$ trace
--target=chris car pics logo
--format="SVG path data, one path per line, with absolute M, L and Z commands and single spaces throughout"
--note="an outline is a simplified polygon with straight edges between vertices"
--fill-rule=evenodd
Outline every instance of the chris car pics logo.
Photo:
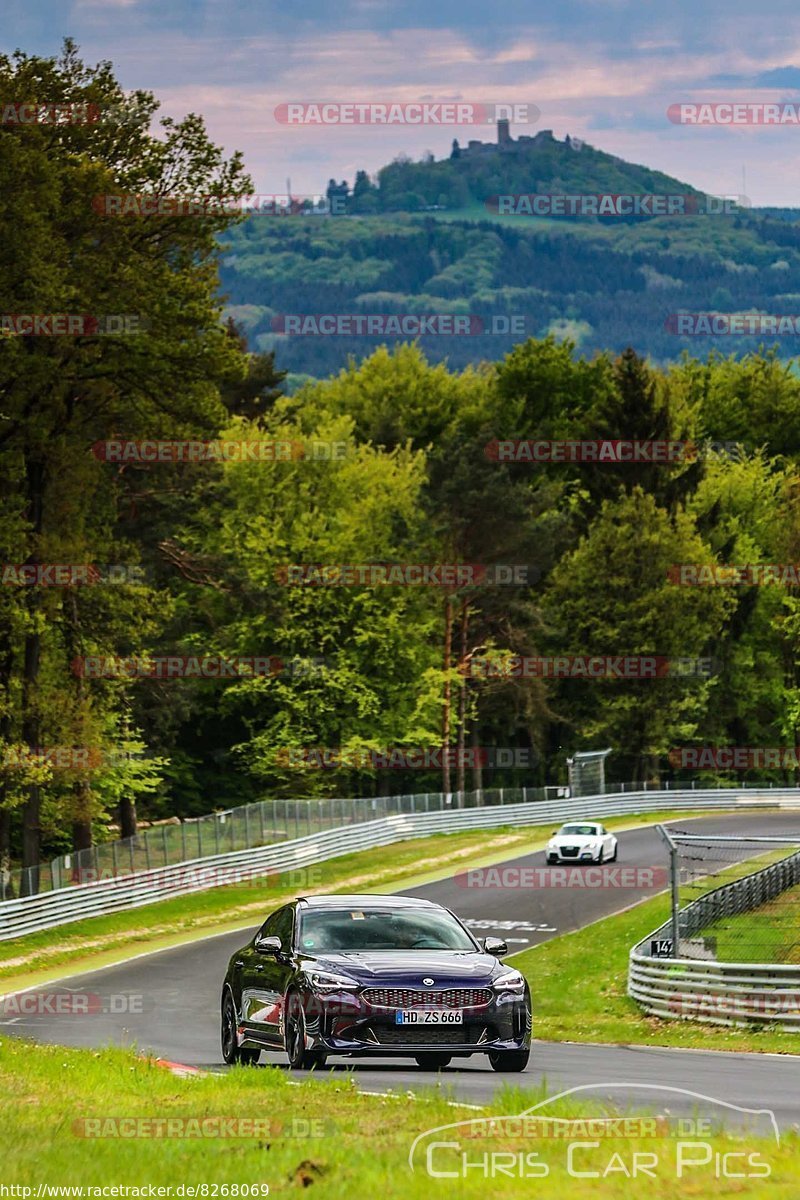
M 662 1181 L 682 1180 L 699 1195 L 707 1195 L 724 1180 L 726 1187 L 741 1187 L 741 1180 L 767 1180 L 772 1174 L 771 1154 L 780 1144 L 780 1133 L 773 1110 L 742 1107 L 693 1090 L 652 1083 L 613 1081 L 578 1086 L 547 1098 L 520 1113 L 480 1116 L 445 1124 L 420 1133 L 410 1145 L 408 1169 L 436 1181 L 526 1179 L 556 1181 L 567 1190 L 574 1180 L 615 1180 L 623 1192 L 628 1179 Z M 630 1109 L 640 1098 L 643 1114 L 586 1115 L 587 1102 L 596 1110 L 599 1100 L 606 1111 L 609 1093 Z M 569 1110 L 573 1097 L 579 1100 L 576 1116 L 550 1115 L 547 1107 L 557 1105 L 559 1114 Z M 737 1127 L 735 1139 L 723 1136 L 731 1124 Z

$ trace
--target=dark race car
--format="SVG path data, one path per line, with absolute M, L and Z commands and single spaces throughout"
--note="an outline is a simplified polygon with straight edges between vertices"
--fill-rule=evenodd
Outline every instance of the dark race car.
M 530 991 L 523 975 L 497 961 L 508 949 L 500 939 L 486 938 L 480 944 L 451 912 L 426 900 L 395 896 L 355 895 L 300 898 L 270 915 L 252 940 L 231 958 L 221 993 L 222 1051 L 225 1063 L 256 1063 L 262 1050 L 284 1049 L 293 1068 L 306 1069 L 324 1064 L 328 1055 L 414 1058 L 421 1067 L 439 1068 L 454 1058 L 486 1053 L 495 1071 L 520 1072 L 529 1060 L 532 1021 Z

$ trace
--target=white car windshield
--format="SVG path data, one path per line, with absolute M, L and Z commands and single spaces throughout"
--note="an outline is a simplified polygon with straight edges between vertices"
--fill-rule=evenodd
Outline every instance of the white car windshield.
M 570 835 L 595 836 L 597 832 L 597 828 L 592 825 L 587 825 L 571 824 L 563 826 L 560 831 L 560 835 Z

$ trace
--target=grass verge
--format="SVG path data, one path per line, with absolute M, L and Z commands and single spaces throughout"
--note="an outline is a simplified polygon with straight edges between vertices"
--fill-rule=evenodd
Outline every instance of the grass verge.
M 206 936 L 256 925 L 262 916 L 298 894 L 356 891 L 377 892 L 407 889 L 450 876 L 453 871 L 491 865 L 543 849 L 553 824 L 538 826 L 512 826 L 419 838 L 337 857 L 317 865 L 234 885 L 225 885 L 101 917 L 95 917 L 0 943 L 0 986 L 8 991 L 59 977 L 68 963 L 70 973 L 92 970 L 128 957 L 133 953 L 161 950 Z M 605 820 L 606 827 L 616 831 L 695 814 L 667 811 L 651 814 L 630 814 Z
M 206 1187 L 195 1196 L 226 1197 L 291 1195 L 307 1188 L 324 1200 L 345 1200 L 374 1195 L 415 1200 L 433 1196 L 484 1197 L 499 1183 L 503 1194 L 620 1200 L 761 1196 L 766 1177 L 771 1200 L 795 1200 L 800 1188 L 800 1138 L 793 1132 L 777 1142 L 748 1133 L 704 1135 L 709 1154 L 684 1149 L 674 1129 L 665 1136 L 641 1136 L 642 1125 L 629 1137 L 600 1138 L 592 1149 L 582 1134 L 573 1170 L 599 1172 L 598 1178 L 577 1178 L 568 1172 L 568 1141 L 563 1137 L 521 1137 L 507 1127 L 491 1139 L 467 1137 L 464 1127 L 442 1131 L 435 1140 L 457 1143 L 432 1152 L 433 1178 L 425 1171 L 425 1143 L 409 1168 L 409 1147 L 421 1132 L 490 1114 L 449 1105 L 443 1096 L 423 1092 L 415 1099 L 360 1094 L 347 1076 L 292 1084 L 284 1070 L 236 1068 L 227 1074 L 177 1079 L 153 1063 L 122 1050 L 95 1052 L 32 1045 L 0 1038 L 0 1143 L 3 1147 L 2 1183 L 31 1188 L 30 1197 L 55 1195 L 39 1188 L 113 1188 L 146 1189 L 126 1194 L 147 1196 L 149 1188 L 171 1188 L 172 1197 L 190 1194 L 185 1187 Z M 526 1094 L 506 1088 L 493 1105 L 491 1115 L 519 1113 L 545 1097 L 545 1091 Z M 612 1110 L 564 1099 L 542 1111 L 564 1117 L 596 1116 Z M 720 1156 L 727 1153 L 752 1156 L 745 1170 L 757 1171 L 757 1178 L 742 1178 L 743 1157 L 734 1159 L 737 1178 L 719 1178 Z M 630 1177 L 635 1153 L 649 1155 L 650 1173 Z M 676 1176 L 680 1154 L 698 1162 Z M 228 1136 L 207 1136 L 224 1128 Z M 464 1169 L 464 1161 L 485 1165 Z M 252 1123 L 237 1129 L 232 1120 Z
M 717 940 L 717 957 L 734 962 L 770 962 L 790 964 L 800 963 L 800 885 L 788 890 L 769 902 L 750 912 L 728 917 L 703 931 L 703 935 L 714 936 Z
M 574 1041 L 752 1052 L 800 1053 L 800 1036 L 760 1023 L 752 1028 L 731 1028 L 689 1021 L 669 1020 L 646 1015 L 626 993 L 629 950 L 670 917 L 670 905 L 667 895 L 659 895 L 622 912 L 514 955 L 509 961 L 529 978 L 533 995 L 535 1037 L 548 1041 Z M 742 874 L 754 869 L 753 862 L 739 865 Z M 709 880 L 708 888 L 715 886 L 716 880 Z

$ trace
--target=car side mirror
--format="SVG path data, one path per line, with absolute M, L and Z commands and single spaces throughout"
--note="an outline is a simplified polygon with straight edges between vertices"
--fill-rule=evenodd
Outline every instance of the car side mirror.
M 255 949 L 260 952 L 268 954 L 280 954 L 282 947 L 282 941 L 280 937 L 276 936 L 257 937 L 255 944 Z
M 553 837 L 557 836 L 558 831 L 556 830 L 554 830 L 551 835 L 551 837 Z
M 484 952 L 498 958 L 502 957 L 508 953 L 508 947 L 506 942 L 501 939 L 493 937 L 486 937 L 483 941 Z

